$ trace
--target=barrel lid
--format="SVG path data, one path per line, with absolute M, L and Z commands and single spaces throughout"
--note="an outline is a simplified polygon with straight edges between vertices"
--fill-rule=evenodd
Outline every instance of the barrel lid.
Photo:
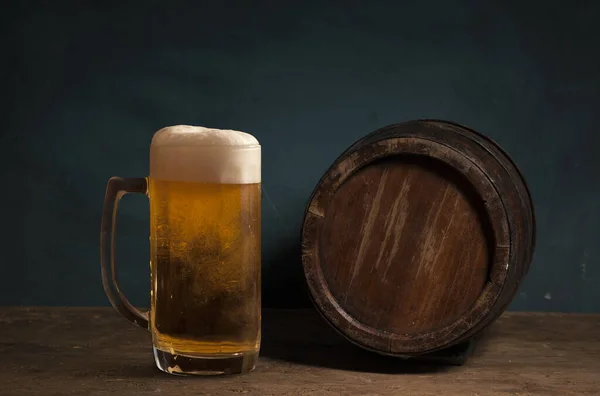
M 494 172 L 487 166 L 485 152 L 472 151 L 466 137 L 433 123 L 412 122 L 397 125 L 368 136 L 341 155 L 318 183 L 307 207 L 302 231 L 303 265 L 311 296 L 320 313 L 342 334 L 357 344 L 384 354 L 416 354 L 440 349 L 471 329 L 473 324 L 485 316 L 499 296 L 508 273 L 511 242 L 505 207 L 494 183 Z

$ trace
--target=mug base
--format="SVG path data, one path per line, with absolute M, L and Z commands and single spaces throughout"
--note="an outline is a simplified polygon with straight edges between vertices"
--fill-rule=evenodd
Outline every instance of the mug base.
M 216 356 L 212 355 L 208 356 L 204 355 L 193 356 L 185 354 L 179 354 L 175 351 L 171 352 L 163 351 L 153 347 L 153 352 L 156 365 L 160 370 L 168 374 L 185 376 L 188 375 L 202 375 L 206 376 L 240 374 L 250 372 L 254 370 L 258 359 L 258 351 Z

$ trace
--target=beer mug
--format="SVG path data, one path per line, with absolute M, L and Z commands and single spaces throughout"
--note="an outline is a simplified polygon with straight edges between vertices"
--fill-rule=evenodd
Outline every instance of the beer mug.
M 174 126 L 161 129 L 154 134 L 150 147 L 150 169 L 148 178 L 111 178 L 108 182 L 104 204 L 101 231 L 101 260 L 103 285 L 108 298 L 115 309 L 131 322 L 151 331 L 155 362 L 160 370 L 173 374 L 231 374 L 248 372 L 254 369 L 259 354 L 261 335 L 261 145 L 252 135 L 236 131 L 187 126 Z M 146 193 L 150 202 L 150 241 L 151 303 L 149 312 L 143 312 L 132 306 L 118 286 L 115 262 L 115 228 L 119 199 L 127 193 Z

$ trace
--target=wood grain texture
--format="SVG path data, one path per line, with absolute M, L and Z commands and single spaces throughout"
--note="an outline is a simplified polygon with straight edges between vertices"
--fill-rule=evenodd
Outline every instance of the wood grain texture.
M 322 260 L 330 264 L 322 268 L 330 289 L 338 301 L 343 301 L 347 312 L 369 326 L 389 332 L 406 333 L 429 331 L 448 325 L 464 315 L 480 295 L 487 280 L 491 258 L 489 253 L 487 224 L 484 210 L 471 187 L 460 175 L 444 165 L 415 157 L 408 159 L 390 159 L 363 168 L 338 189 L 327 210 L 329 220 L 323 227 L 322 240 L 331 242 L 323 245 L 321 252 Z M 403 266 L 393 265 L 401 260 Z
M 305 274 L 313 302 L 329 323 L 350 340 L 367 349 L 390 355 L 411 356 L 443 349 L 464 341 L 475 335 L 495 320 L 510 303 L 529 267 L 535 244 L 535 219 L 530 195 L 522 176 L 510 158 L 491 140 L 465 127 L 441 121 L 414 121 L 383 128 L 358 141 L 341 155 L 319 181 L 308 203 L 302 233 L 302 252 Z
M 219 395 L 399 395 L 484 395 L 488 396 L 529 395 L 559 396 L 600 394 L 600 376 L 598 370 L 600 359 L 600 315 L 506 313 L 485 333 L 468 364 L 462 367 L 429 365 L 377 355 L 356 347 L 337 334 L 312 310 L 265 310 L 263 324 L 264 334 L 261 355 L 256 371 L 246 375 L 215 378 L 183 378 L 170 376 L 155 369 L 151 351 L 149 333 L 128 324 L 110 308 L 0 308 L 0 394 L 4 396 L 51 395 Z

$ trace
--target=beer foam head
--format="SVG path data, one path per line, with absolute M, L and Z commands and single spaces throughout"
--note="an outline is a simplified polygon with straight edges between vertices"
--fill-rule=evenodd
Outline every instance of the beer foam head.
M 178 125 L 162 128 L 154 134 L 151 145 L 150 162 L 150 177 L 159 180 L 163 180 L 231 184 L 240 184 L 259 183 L 261 179 L 261 147 L 257 139 L 250 134 L 241 131 L 207 128 L 198 126 Z

